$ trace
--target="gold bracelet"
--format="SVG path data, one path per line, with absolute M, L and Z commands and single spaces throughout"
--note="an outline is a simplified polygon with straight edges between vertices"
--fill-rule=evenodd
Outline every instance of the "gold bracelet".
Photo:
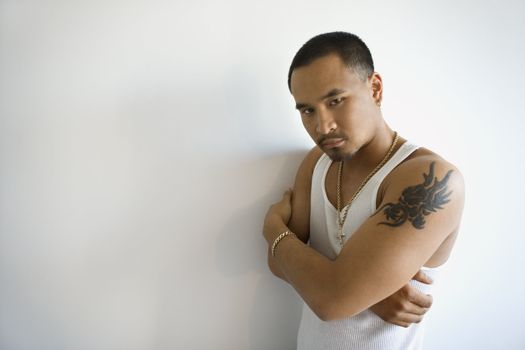
M 290 235 L 296 235 L 292 232 L 290 231 L 286 231 L 282 233 L 274 240 L 274 241 L 271 248 L 271 252 L 273 257 L 275 257 L 275 250 L 277 245 L 285 236 Z

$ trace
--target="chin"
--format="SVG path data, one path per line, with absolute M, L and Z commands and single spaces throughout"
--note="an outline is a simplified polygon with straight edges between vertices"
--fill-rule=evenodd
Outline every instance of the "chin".
M 327 150 L 323 150 L 331 159 L 332 161 L 337 162 L 344 160 L 348 160 L 352 158 L 354 154 L 350 152 L 344 152 L 343 150 L 335 149 L 337 150 L 331 149 Z

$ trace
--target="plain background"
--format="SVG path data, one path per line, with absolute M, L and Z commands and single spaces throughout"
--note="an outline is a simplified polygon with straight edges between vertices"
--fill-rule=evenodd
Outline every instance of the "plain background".
M 368 44 L 384 83 L 383 115 L 389 124 L 407 139 L 437 152 L 457 166 L 465 176 L 467 197 L 461 231 L 453 255 L 436 291 L 434 307 L 427 315 L 426 349 L 525 349 L 523 317 L 525 310 L 523 196 L 524 153 L 525 5 L 523 1 L 260 1 L 69 1 L 0 0 L 0 346 L 1 350 L 234 349 L 293 349 L 302 303 L 292 288 L 271 275 L 266 266 L 266 246 L 260 231 L 267 207 L 292 183 L 298 163 L 313 144 L 304 130 L 286 86 L 286 74 L 293 55 L 305 41 L 318 33 L 340 30 L 356 33 Z

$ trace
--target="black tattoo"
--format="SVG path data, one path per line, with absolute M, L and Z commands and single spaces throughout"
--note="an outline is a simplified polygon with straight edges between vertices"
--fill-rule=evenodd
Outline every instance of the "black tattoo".
M 440 182 L 434 175 L 434 161 L 430 165 L 430 169 L 428 174 L 423 173 L 424 182 L 415 186 L 410 186 L 404 189 L 398 203 L 388 203 L 382 206 L 377 212 L 383 210 L 387 220 L 394 222 L 385 221 L 378 223 L 395 227 L 402 225 L 406 220 L 410 221 L 415 228 L 419 229 L 423 229 L 425 224 L 424 216 L 428 215 L 432 212 L 436 212 L 437 209 L 442 209 L 442 206 L 450 201 L 448 198 L 453 191 L 447 192 L 447 183 L 453 170 L 449 170 L 443 179 Z

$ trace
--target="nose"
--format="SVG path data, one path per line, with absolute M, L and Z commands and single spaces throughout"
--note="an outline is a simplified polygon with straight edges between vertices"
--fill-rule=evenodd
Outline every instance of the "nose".
M 333 117 L 329 112 L 321 110 L 319 110 L 318 113 L 318 120 L 316 130 L 316 132 L 322 135 L 325 135 L 335 130 L 337 126 Z

